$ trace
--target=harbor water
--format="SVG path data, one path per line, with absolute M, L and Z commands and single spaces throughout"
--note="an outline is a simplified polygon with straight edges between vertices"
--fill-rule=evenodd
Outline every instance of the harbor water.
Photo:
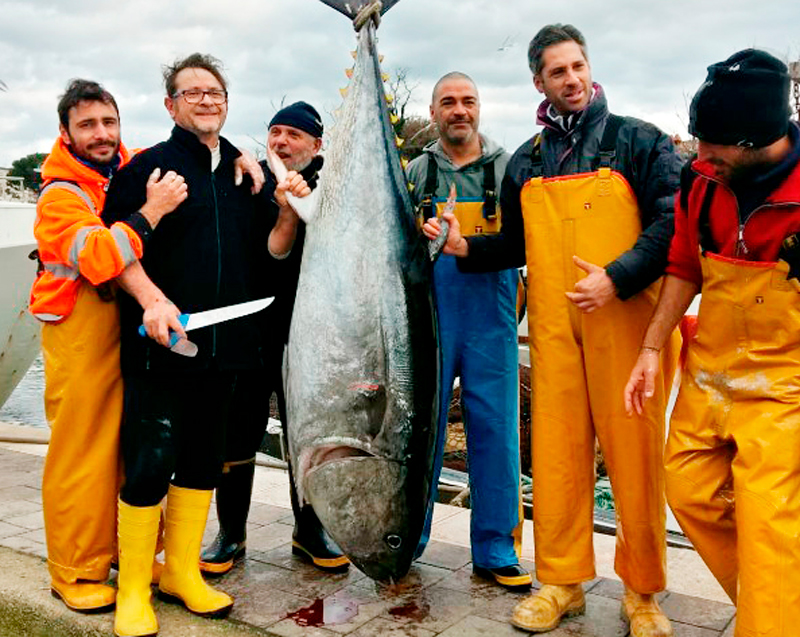
M 46 428 L 47 424 L 44 409 L 43 395 L 44 389 L 44 375 L 42 358 L 40 354 L 33 362 L 25 375 L 0 410 L 0 422 Z

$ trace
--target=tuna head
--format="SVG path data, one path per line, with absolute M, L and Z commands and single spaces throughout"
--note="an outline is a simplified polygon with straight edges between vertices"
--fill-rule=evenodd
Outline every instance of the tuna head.
M 305 477 L 305 494 L 324 526 L 355 565 L 370 577 L 377 580 L 394 580 L 408 571 L 419 539 L 421 519 L 414 520 L 408 519 L 412 512 L 420 510 L 419 503 L 409 507 L 405 498 L 418 490 L 409 484 L 409 471 L 407 466 L 384 458 L 365 456 L 351 456 L 328 461 L 310 470 Z

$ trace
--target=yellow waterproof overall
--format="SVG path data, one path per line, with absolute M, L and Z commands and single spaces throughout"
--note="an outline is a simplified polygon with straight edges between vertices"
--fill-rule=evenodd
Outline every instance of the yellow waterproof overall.
M 117 502 L 120 480 L 119 439 L 123 394 L 119 355 L 119 323 L 117 303 L 103 301 L 89 284 L 80 287 L 74 309 L 67 319 L 58 324 L 43 324 L 42 341 L 45 370 L 45 411 L 52 431 L 44 469 L 42 493 L 49 568 L 53 578 L 70 584 L 79 579 L 97 581 L 106 579 L 111 561 L 115 554 Z
M 529 332 L 532 350 L 532 403 L 533 511 L 537 577 L 543 584 L 574 584 L 594 578 L 593 528 L 595 435 L 600 443 L 613 489 L 618 524 L 615 569 L 625 584 L 641 594 L 660 592 L 665 586 L 665 522 L 663 460 L 665 406 L 679 351 L 677 332 L 664 351 L 665 378 L 641 416 L 628 417 L 624 411 L 623 392 L 658 295 L 659 281 L 628 300 L 611 299 L 605 307 L 585 315 L 564 296 L 584 274 L 572 261 L 573 254 L 602 267 L 633 246 L 642 229 L 635 195 L 622 175 L 604 167 L 591 173 L 551 178 L 536 177 L 527 182 L 521 192 L 528 271 Z
M 727 594 L 738 603 L 735 637 L 793 637 L 800 634 L 800 295 L 800 285 L 785 278 L 789 268 L 785 262 L 744 262 L 708 253 L 702 259 L 703 283 L 697 335 L 690 345 L 677 403 L 672 415 L 666 457 L 668 499 L 678 521 Z

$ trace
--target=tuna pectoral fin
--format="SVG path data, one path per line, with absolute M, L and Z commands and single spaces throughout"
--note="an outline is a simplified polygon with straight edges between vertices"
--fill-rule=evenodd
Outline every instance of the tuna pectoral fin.
M 304 222 L 309 223 L 315 214 L 319 198 L 320 189 L 317 186 L 308 196 L 300 198 L 287 193 L 287 199 L 290 205 Z M 286 178 L 288 171 L 280 157 L 267 145 L 266 155 L 267 163 L 277 182 L 280 183 Z
M 361 9 L 372 2 L 372 0 L 320 0 L 325 4 L 333 8 L 351 18 L 354 18 Z M 399 1 L 400 0 L 383 0 L 382 3 L 381 16 Z
M 361 456 L 329 461 L 309 471 L 304 480 L 305 495 L 325 528 L 342 550 L 358 568 L 374 579 L 382 580 L 397 579 L 407 573 L 420 537 L 426 499 L 424 494 L 410 494 L 409 472 L 407 466 L 382 458 Z M 409 511 L 409 503 L 418 503 L 419 511 Z

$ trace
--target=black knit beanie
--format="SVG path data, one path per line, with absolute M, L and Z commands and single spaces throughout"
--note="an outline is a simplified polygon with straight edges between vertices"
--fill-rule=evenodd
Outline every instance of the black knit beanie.
M 269 128 L 275 125 L 282 125 L 294 127 L 308 133 L 314 137 L 318 138 L 322 137 L 323 131 L 323 125 L 319 114 L 315 108 L 309 104 L 303 101 L 298 101 L 278 111 L 269 123 Z
M 715 144 L 762 148 L 771 144 L 787 134 L 791 113 L 789 103 L 790 81 L 786 65 L 768 53 L 754 49 L 747 49 L 734 54 L 726 60 L 709 66 L 707 78 L 693 98 L 690 109 L 689 132 L 700 140 Z

